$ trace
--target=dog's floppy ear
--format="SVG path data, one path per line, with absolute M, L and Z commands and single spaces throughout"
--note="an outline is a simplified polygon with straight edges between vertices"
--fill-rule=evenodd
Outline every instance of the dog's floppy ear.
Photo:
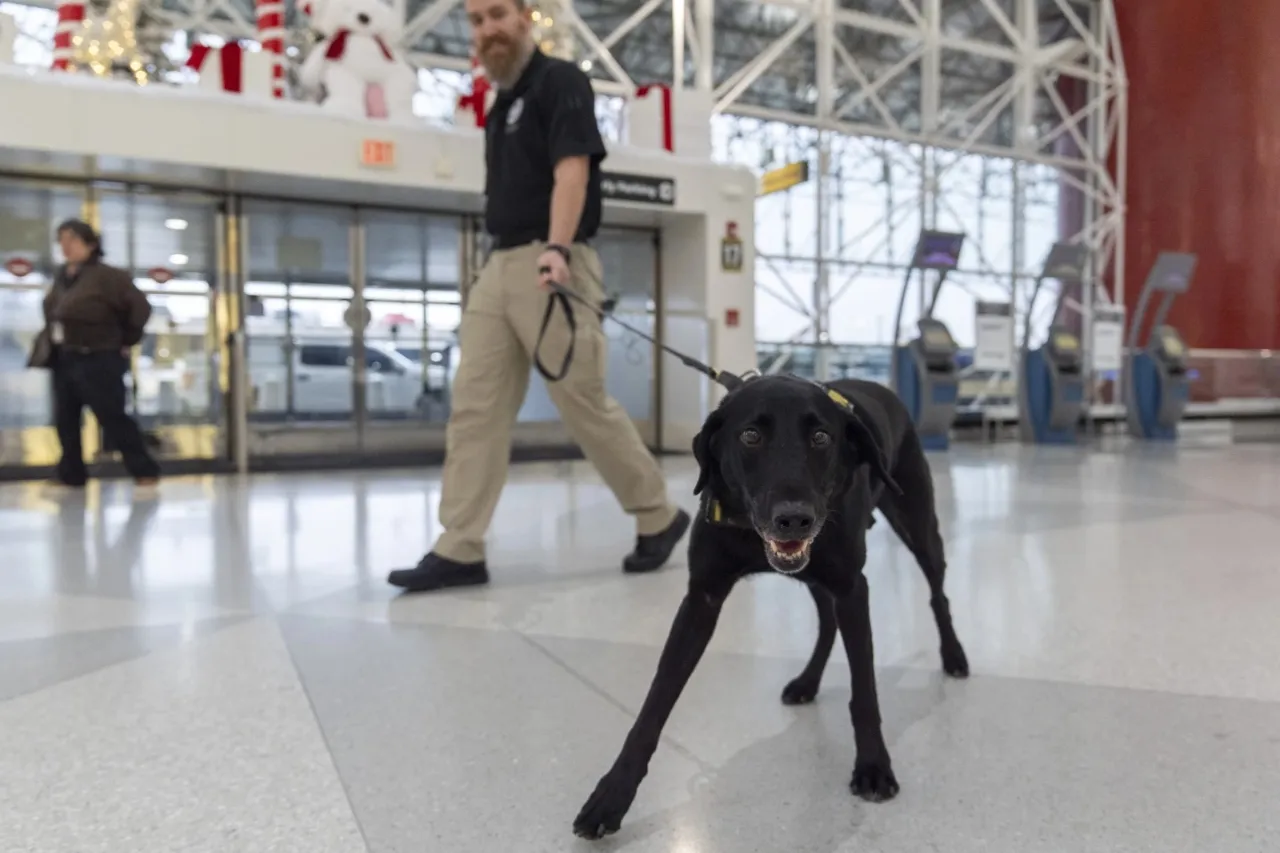
M 847 427 L 848 437 L 857 450 L 860 458 L 865 460 L 870 466 L 874 475 L 880 479 L 889 490 L 902 495 L 902 490 L 893 479 L 889 471 L 889 464 L 884 451 L 874 430 L 851 408 L 847 412 L 848 422 Z
M 693 490 L 694 495 L 700 494 L 706 487 L 713 477 L 716 463 L 711 447 L 713 438 L 723 423 L 723 416 L 718 411 L 712 413 L 704 423 L 702 428 L 693 441 L 692 447 L 695 458 L 699 466 L 699 475 Z
M 892 477 L 889 470 L 889 463 L 879 438 L 874 428 L 860 417 L 853 405 L 840 392 L 827 388 L 826 392 L 828 397 L 844 411 L 847 421 L 846 429 L 848 440 L 856 450 L 859 458 L 864 460 L 870 465 L 873 474 L 881 480 L 887 488 L 898 494 L 903 493 Z

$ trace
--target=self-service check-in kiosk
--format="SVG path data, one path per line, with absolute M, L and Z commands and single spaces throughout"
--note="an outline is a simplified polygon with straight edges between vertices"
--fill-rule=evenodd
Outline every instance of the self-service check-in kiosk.
M 1052 246 L 1041 273 L 1036 280 L 1028 303 L 1021 350 L 1021 380 L 1019 384 L 1019 428 L 1021 439 L 1026 442 L 1054 444 L 1071 444 L 1077 441 L 1077 428 L 1086 401 L 1085 386 L 1087 374 L 1080 337 L 1065 325 L 1062 317 L 1068 284 L 1082 281 L 1088 257 L 1087 247 L 1057 242 Z M 1031 326 L 1037 299 L 1047 279 L 1056 279 L 1060 286 L 1047 337 L 1039 348 L 1031 349 Z
M 1125 377 L 1127 416 L 1130 434 L 1141 439 L 1172 440 L 1177 437 L 1177 426 L 1188 402 L 1190 392 L 1186 361 L 1187 349 L 1177 330 L 1165 323 L 1175 297 L 1188 290 L 1198 257 L 1190 253 L 1161 252 L 1147 278 L 1131 320 L 1126 342 Z M 1152 296 L 1158 293 L 1162 296 L 1145 342 L 1141 342 L 1142 327 Z
M 912 262 L 905 275 L 894 324 L 895 335 L 892 357 L 891 379 L 893 388 L 909 410 L 923 447 L 928 450 L 945 450 L 949 445 L 949 432 L 955 418 L 959 381 L 956 357 L 958 346 L 946 326 L 932 316 L 942 286 L 948 273 L 955 269 L 964 243 L 965 234 L 927 230 L 921 232 Z M 901 345 L 898 337 L 912 274 L 919 272 L 923 310 L 917 324 L 919 336 Z M 938 274 L 931 292 L 927 289 L 927 273 L 931 270 Z

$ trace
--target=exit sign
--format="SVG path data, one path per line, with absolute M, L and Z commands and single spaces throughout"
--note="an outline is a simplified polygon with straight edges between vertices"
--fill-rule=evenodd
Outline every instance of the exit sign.
M 395 143 L 389 140 L 365 139 L 362 144 L 361 157 L 361 164 L 368 167 L 391 168 L 395 166 L 396 156 Z

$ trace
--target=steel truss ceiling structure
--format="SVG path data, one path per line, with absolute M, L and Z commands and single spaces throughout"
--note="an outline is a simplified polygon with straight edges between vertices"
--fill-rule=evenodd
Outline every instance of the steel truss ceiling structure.
M 1040 84 L 1061 75 L 1115 87 L 1124 81 L 1116 51 L 1110 0 L 637 0 L 578 0 L 564 4 L 579 35 L 579 59 L 588 61 L 602 91 L 625 95 L 637 83 L 670 83 L 714 88 L 720 111 L 832 126 L 846 132 L 1019 155 L 1050 154 L 1076 112 Z M 406 47 L 422 66 L 465 70 L 469 64 L 469 39 L 461 0 L 393 0 L 406 14 Z M 255 37 L 253 0 L 149 0 L 150 12 L 177 30 L 247 38 Z M 288 0 L 289 23 L 302 23 L 293 0 Z M 685 73 L 673 79 L 674 61 L 682 61 Z
M 1122 177 L 1125 80 L 1111 0 L 599 0 L 576 0 L 562 4 L 578 37 L 578 60 L 588 63 L 601 91 L 626 95 L 638 83 L 666 83 L 714 90 L 718 111 L 809 125 L 852 135 L 871 136 L 1063 166 L 1096 208 L 1089 224 L 1095 231 L 1121 208 L 1108 160 Z M 392 0 L 404 8 L 406 47 L 422 66 L 463 70 L 469 67 L 469 37 L 461 0 Z M 160 0 L 156 13 L 178 29 L 252 38 L 254 33 L 252 0 Z M 290 22 L 299 21 L 294 2 L 288 2 Z
M 589 62 L 600 91 L 625 95 L 638 83 L 665 83 L 714 89 L 718 111 L 828 128 L 852 135 L 866 135 L 1073 167 L 1104 168 L 1120 129 L 1125 82 L 1110 0 L 597 0 L 565 2 L 578 36 L 578 59 Z M 421 66 L 464 70 L 469 67 L 469 38 L 461 0 L 392 0 L 406 14 L 406 47 Z M 255 36 L 253 0 L 149 0 L 149 13 L 177 30 L 251 39 Z M 293 0 L 287 3 L 289 24 L 302 23 Z M 685 73 L 672 78 L 676 61 Z M 1102 180 L 1096 190 L 1115 189 Z
M 995 148 L 1026 150 L 1017 128 L 1032 125 L 1042 138 L 1063 122 L 1050 93 L 1034 91 L 1021 126 L 1012 82 L 1033 69 L 1091 79 L 1110 74 L 1114 58 L 1106 36 L 1109 3 L 1102 0 L 765 0 L 578 0 L 565 6 L 579 35 L 578 59 L 590 61 L 602 91 L 624 94 L 639 82 L 708 86 L 716 90 L 719 110 L 842 125 L 841 129 L 913 141 L 974 143 Z M 461 0 L 394 0 L 406 13 L 405 46 L 422 66 L 465 70 L 469 63 L 469 39 Z M 252 0 L 152 0 L 155 17 L 188 32 L 252 38 L 255 32 Z M 287 4 L 289 23 L 301 23 L 292 0 Z M 678 56 L 685 70 L 677 81 L 672 74 Z
M 602 94 L 628 95 L 637 84 L 660 83 L 713 91 L 718 113 L 805 129 L 818 158 L 817 194 L 830 197 L 842 140 L 879 139 L 891 146 L 930 152 L 919 157 L 918 203 L 926 224 L 948 192 L 948 174 L 963 170 L 964 153 L 1054 168 L 1063 193 L 1076 195 L 1080 211 L 1062 237 L 1080 239 L 1093 249 L 1098 272 L 1123 268 L 1123 206 L 1127 86 L 1112 0 L 571 0 L 558 0 L 558 17 L 568 17 L 576 59 L 588 68 Z M 470 46 L 462 0 L 389 0 L 404 14 L 406 51 L 424 69 L 468 70 Z M 204 34 L 254 39 L 253 0 L 145 0 L 151 17 L 195 40 Z M 823 263 L 838 237 L 822 214 L 810 256 Z M 822 317 L 831 309 L 825 286 L 814 286 L 814 339 L 825 340 Z M 305 40 L 304 20 L 287 0 L 287 21 Z M 1014 250 L 1016 276 L 1039 261 Z

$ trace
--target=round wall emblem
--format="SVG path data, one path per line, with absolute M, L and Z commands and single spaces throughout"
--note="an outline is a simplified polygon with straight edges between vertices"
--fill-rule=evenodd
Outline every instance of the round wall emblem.
M 5 262 L 5 270 L 17 278 L 22 278 L 31 274 L 34 270 L 34 265 L 29 259 L 22 257 L 14 257 Z

